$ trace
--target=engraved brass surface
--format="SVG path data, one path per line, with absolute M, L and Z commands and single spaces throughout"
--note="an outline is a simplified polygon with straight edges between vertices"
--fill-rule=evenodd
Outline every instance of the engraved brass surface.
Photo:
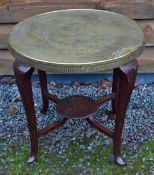
M 68 10 L 61 10 L 42 14 L 31 17 L 17 24 L 10 33 L 9 42 L 9 49 L 16 59 L 19 59 L 35 68 L 56 73 L 86 73 L 99 72 L 105 70 L 114 68 L 129 62 L 131 60 L 137 58 L 141 54 L 144 47 L 144 34 L 142 30 L 136 22 L 122 15 L 107 11 L 86 9 L 70 9 Z

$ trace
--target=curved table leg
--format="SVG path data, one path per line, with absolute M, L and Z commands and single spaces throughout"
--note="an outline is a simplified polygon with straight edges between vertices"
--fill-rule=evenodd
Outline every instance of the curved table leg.
M 31 77 L 33 73 L 34 69 L 26 65 L 19 61 L 15 61 L 14 64 L 14 72 L 16 80 L 17 85 L 22 99 L 23 101 L 24 106 L 28 123 L 29 130 L 30 134 L 31 146 L 31 154 L 27 161 L 27 162 L 31 162 L 34 161 L 35 158 L 38 151 L 38 143 L 37 130 L 35 112 L 34 107 L 34 103 L 32 93 Z
M 117 72 L 118 72 L 118 68 L 117 68 L 113 70 L 113 78 L 112 89 L 112 93 L 116 94 L 115 95 L 115 97 L 112 101 L 112 111 L 108 111 L 107 114 L 108 114 L 108 118 L 111 120 L 115 120 L 116 118 L 116 109 L 118 97 L 119 91 L 119 76 Z
M 116 115 L 114 133 L 113 148 L 113 152 L 115 159 L 115 160 L 118 164 L 122 166 L 126 165 L 126 164 L 122 158 L 121 155 L 121 139 L 122 131 L 124 123 L 125 116 L 127 108 L 130 98 L 132 91 L 133 90 L 136 78 L 136 74 L 138 69 L 138 65 L 136 60 L 133 60 L 127 64 L 118 68 L 115 68 L 113 74 L 113 88 L 112 90 L 115 94 L 115 99 L 112 100 L 112 110 L 113 108 L 112 114 L 115 115 Z
M 48 109 L 49 103 L 49 98 L 47 96 L 48 92 L 47 83 L 46 72 L 44 71 L 38 70 L 38 73 L 40 81 L 40 85 L 41 89 L 42 99 L 43 105 L 41 111 L 42 113 L 46 113 Z

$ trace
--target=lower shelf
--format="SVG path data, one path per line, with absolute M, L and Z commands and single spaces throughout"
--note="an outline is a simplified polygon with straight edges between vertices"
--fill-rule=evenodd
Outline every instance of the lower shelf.
M 66 118 L 74 118 L 78 119 L 82 118 L 86 118 L 92 115 L 97 111 L 98 107 L 97 102 L 91 98 L 86 96 L 75 95 L 73 96 L 67 97 L 63 99 L 59 100 L 56 106 L 56 110 L 58 114 Z

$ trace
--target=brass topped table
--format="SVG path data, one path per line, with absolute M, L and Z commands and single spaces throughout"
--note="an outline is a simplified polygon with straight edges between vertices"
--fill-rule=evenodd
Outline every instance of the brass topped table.
M 31 17 L 21 22 L 14 27 L 10 34 L 9 41 L 9 48 L 12 54 L 16 59 L 14 66 L 14 71 L 17 83 L 25 108 L 30 133 L 31 145 L 31 154 L 28 160 L 30 162 L 34 160 L 38 150 L 38 138 L 43 135 L 63 125 L 68 118 L 85 118 L 89 124 L 93 126 L 105 134 L 113 139 L 113 152 L 116 162 L 121 165 L 126 165 L 120 154 L 121 136 L 127 107 L 134 85 L 138 66 L 137 63 L 136 58 L 141 54 L 144 47 L 144 34 L 140 27 L 132 20 L 122 15 L 106 11 L 78 9 L 71 9 L 67 10 L 61 10 L 42 14 Z M 92 73 L 101 72 L 109 69 L 113 69 L 113 80 L 112 93 L 96 100 L 83 96 L 73 96 L 62 99 L 58 99 L 54 94 L 49 94 L 47 88 L 46 71 L 53 73 L 62 73 L 66 74 L 73 73 Z M 49 99 L 56 104 L 56 111 L 62 116 L 62 119 L 38 131 L 37 129 L 33 99 L 32 94 L 31 77 L 35 68 L 38 69 L 43 102 L 42 113 L 47 112 Z M 112 99 L 112 111 L 108 112 L 109 119 L 115 119 L 115 127 L 113 132 L 96 121 L 93 117 L 93 115 L 99 107 L 100 105 Z

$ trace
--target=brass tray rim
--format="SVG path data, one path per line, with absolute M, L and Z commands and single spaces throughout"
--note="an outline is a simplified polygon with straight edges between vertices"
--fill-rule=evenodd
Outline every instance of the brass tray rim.
M 59 10 L 48 12 L 43 13 L 36 15 L 33 16 L 25 19 L 18 23 L 17 25 L 22 22 L 26 21 L 28 19 L 32 18 L 36 16 L 39 16 L 51 13 L 56 13 L 62 11 L 78 11 L 76 10 L 83 11 L 98 11 L 102 13 L 108 13 L 118 15 L 126 18 L 129 20 L 133 21 L 141 30 L 143 34 L 142 42 L 137 45 L 137 47 L 133 48 L 131 52 L 115 57 L 111 58 L 107 60 L 103 60 L 91 62 L 79 63 L 67 63 L 53 62 L 37 59 L 26 55 L 22 53 L 18 50 L 13 48 L 10 41 L 11 33 L 13 32 L 14 26 L 10 33 L 8 39 L 8 48 L 15 58 L 19 56 L 20 58 L 21 56 L 20 60 L 22 60 L 28 64 L 31 62 L 35 62 L 34 63 L 37 68 L 37 64 L 44 64 L 42 65 L 49 67 L 50 65 L 52 70 L 52 66 L 57 66 L 61 67 L 61 69 L 64 67 L 68 67 L 73 66 L 71 67 L 87 66 L 85 67 L 91 66 L 89 67 L 97 65 L 102 64 L 103 68 L 106 64 L 117 62 L 123 62 L 129 60 L 131 60 L 131 58 L 129 59 L 129 57 L 133 56 L 137 52 L 145 46 L 145 35 L 142 28 L 137 23 L 136 21 L 126 16 L 117 13 L 104 10 L 88 9 L 66 9 L 64 10 Z M 138 55 L 140 55 L 139 53 Z

